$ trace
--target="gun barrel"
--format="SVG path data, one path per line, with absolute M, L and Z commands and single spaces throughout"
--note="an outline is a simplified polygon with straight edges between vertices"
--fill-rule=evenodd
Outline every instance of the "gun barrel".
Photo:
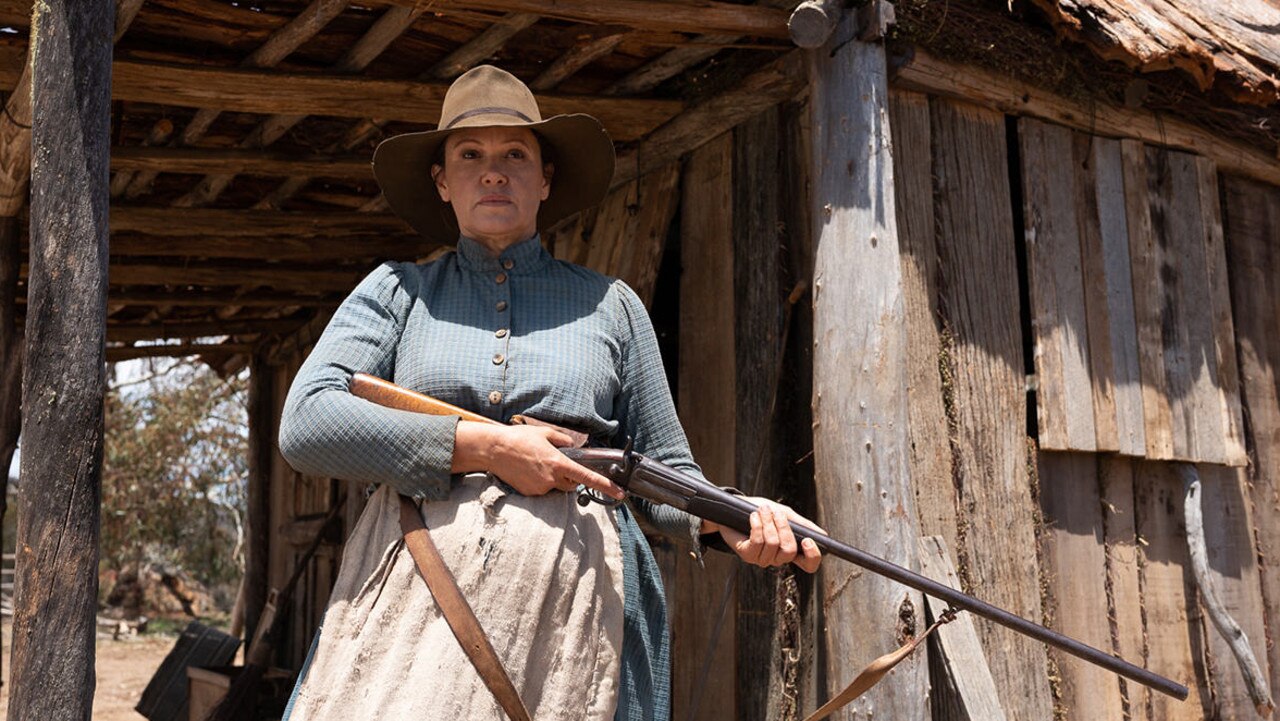
M 956 608 L 968 611 L 1180 700 L 1188 697 L 1187 687 L 1127 661 L 1052 630 L 803 525 L 790 523 L 796 537 L 812 539 L 822 551 L 944 601 Z M 674 505 L 695 515 L 746 533 L 750 532 L 749 515 L 757 508 L 751 501 L 677 470 L 631 453 L 634 461 L 628 462 L 626 453 L 615 449 L 582 449 L 565 452 L 572 458 L 605 475 L 638 495 L 647 496 L 650 488 L 657 487 L 661 492 L 648 500 Z

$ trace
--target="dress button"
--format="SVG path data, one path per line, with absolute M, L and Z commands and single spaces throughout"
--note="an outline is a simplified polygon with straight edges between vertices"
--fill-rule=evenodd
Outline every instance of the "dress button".
M 499 391 L 495 390 L 488 393 L 488 399 L 491 404 L 496 405 L 501 403 L 503 398 L 503 394 Z
M 507 279 L 507 274 L 500 272 L 495 277 L 495 282 L 498 284 L 503 284 Z
M 514 261 L 510 259 L 504 259 L 501 264 L 504 269 L 509 270 L 514 267 Z
M 493 356 L 492 361 L 495 365 L 502 365 L 505 360 L 505 356 L 500 353 Z
M 500 312 L 506 310 L 508 304 L 505 300 L 501 300 L 496 303 L 496 310 Z
M 498 329 L 495 333 L 495 337 L 500 338 L 498 339 L 505 338 L 508 334 L 508 329 L 504 328 Z

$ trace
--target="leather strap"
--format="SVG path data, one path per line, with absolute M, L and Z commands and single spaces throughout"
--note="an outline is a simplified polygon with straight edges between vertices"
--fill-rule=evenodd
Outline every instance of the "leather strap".
M 826 718 L 859 697 L 874 686 L 893 668 L 906 658 L 932 633 L 941 625 L 948 623 L 955 618 L 955 612 L 950 610 L 945 613 L 926 630 L 924 634 L 912 639 L 898 649 L 876 659 L 860 672 L 856 678 L 841 692 L 812 714 L 803 721 L 819 721 Z
M 469 604 L 463 595 L 423 522 L 418 507 L 410 498 L 401 495 L 400 525 L 408 549 L 450 629 L 487 687 L 512 721 L 531 721 L 531 717 Z

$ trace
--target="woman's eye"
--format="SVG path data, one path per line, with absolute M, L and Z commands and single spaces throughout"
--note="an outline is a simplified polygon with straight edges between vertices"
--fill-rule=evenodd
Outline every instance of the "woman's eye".
M 462 150 L 461 157 L 465 159 L 474 159 L 480 156 L 477 150 L 469 149 L 467 150 Z
M 524 159 L 525 155 L 524 150 L 514 149 L 509 151 L 508 156 L 515 159 Z

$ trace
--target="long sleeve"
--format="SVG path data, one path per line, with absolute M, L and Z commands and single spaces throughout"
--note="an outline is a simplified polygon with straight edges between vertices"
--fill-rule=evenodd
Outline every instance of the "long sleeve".
M 439 417 L 387 409 L 349 394 L 349 380 L 357 371 L 393 380 L 397 348 L 415 296 L 410 287 L 418 277 L 412 264 L 385 263 L 368 275 L 338 309 L 329 325 L 298 373 L 285 401 L 279 436 L 279 447 L 286 460 L 301 473 L 388 484 L 400 492 L 420 499 L 441 500 L 448 494 L 457 417 Z
M 619 419 L 618 438 L 632 437 L 636 452 L 704 479 L 702 471 L 693 458 L 683 429 L 678 418 L 666 378 L 656 337 L 646 310 L 635 292 L 621 280 L 612 287 L 618 293 L 622 311 L 618 330 L 624 342 L 621 366 L 621 389 L 615 403 L 615 418 Z M 656 529 L 670 537 L 688 539 L 695 549 L 700 550 L 698 531 L 702 520 L 678 509 L 633 498 L 632 502 L 638 513 Z

